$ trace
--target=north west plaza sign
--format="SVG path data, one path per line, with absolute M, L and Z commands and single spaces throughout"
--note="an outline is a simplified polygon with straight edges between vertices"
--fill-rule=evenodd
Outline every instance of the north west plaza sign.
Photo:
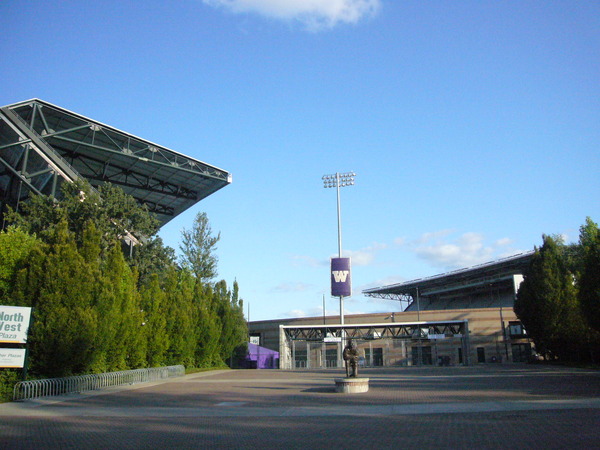
M 26 307 L 4 306 L 0 305 L 0 343 L 23 344 L 27 343 L 27 333 L 29 328 L 31 316 L 31 307 Z M 26 349 L 11 348 L 2 348 L 0 351 L 0 367 L 5 368 L 22 368 L 24 365 Z

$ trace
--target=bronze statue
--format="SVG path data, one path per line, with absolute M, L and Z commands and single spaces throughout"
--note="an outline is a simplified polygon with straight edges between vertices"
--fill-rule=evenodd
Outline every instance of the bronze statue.
M 358 361 L 359 357 L 358 354 L 358 350 L 352 339 L 348 339 L 347 345 L 345 347 L 343 351 L 343 358 L 345 362 L 346 372 L 347 377 L 358 377 Z

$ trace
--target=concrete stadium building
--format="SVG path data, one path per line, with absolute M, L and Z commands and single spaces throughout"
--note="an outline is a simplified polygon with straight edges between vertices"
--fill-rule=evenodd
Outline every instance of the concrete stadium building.
M 341 367 L 340 351 L 342 336 L 353 339 L 358 345 L 362 366 L 460 365 L 483 363 L 527 362 L 532 354 L 532 345 L 513 310 L 515 296 L 533 254 L 529 252 L 472 267 L 417 280 L 365 290 L 363 295 L 399 302 L 401 311 L 345 316 L 344 325 L 340 325 L 340 316 L 335 316 L 259 321 L 249 323 L 251 342 L 280 352 L 280 367 L 285 369 Z
M 87 180 L 94 188 L 108 182 L 121 188 L 156 215 L 162 226 L 182 212 L 213 193 L 231 183 L 231 176 L 228 172 L 99 122 L 38 99 L 34 99 L 0 107 L 0 228 L 4 227 L 2 216 L 8 206 L 18 210 L 20 203 L 32 193 L 49 195 L 60 199 L 60 184 L 81 179 Z

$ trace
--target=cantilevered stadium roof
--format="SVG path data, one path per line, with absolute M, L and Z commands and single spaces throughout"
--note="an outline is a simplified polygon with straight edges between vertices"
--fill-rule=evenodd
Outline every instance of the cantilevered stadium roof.
M 226 171 L 109 126 L 38 99 L 33 99 L 0 108 L 0 204 L 17 204 L 31 192 L 57 196 L 59 183 L 83 178 L 95 187 L 107 182 L 118 186 L 141 203 L 145 204 L 159 219 L 161 226 L 202 199 L 231 183 L 231 175 Z
M 413 301 L 419 297 L 426 298 L 436 302 L 437 307 L 442 304 L 441 299 L 448 302 L 448 308 L 452 307 L 452 300 L 468 297 L 472 299 L 488 297 L 491 289 L 496 292 L 501 291 L 516 292 L 518 285 L 522 279 L 522 275 L 528 267 L 534 252 L 530 251 L 487 263 L 430 277 L 422 278 L 406 282 L 368 289 L 363 291 L 365 296 L 409 302 L 408 310 L 413 305 Z

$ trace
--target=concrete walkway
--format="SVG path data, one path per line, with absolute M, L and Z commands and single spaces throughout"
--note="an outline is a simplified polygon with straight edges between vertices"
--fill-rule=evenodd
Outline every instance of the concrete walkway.
M 286 448 L 404 448 L 410 446 L 425 448 L 562 448 L 569 447 L 600 448 L 600 371 L 524 365 L 489 365 L 473 367 L 366 369 L 359 374 L 371 379 L 369 392 L 351 395 L 334 393 L 334 379 L 340 376 L 340 370 L 312 371 L 259 370 L 206 372 L 155 383 L 138 385 L 81 395 L 4 404 L 0 404 L 0 448 Z

